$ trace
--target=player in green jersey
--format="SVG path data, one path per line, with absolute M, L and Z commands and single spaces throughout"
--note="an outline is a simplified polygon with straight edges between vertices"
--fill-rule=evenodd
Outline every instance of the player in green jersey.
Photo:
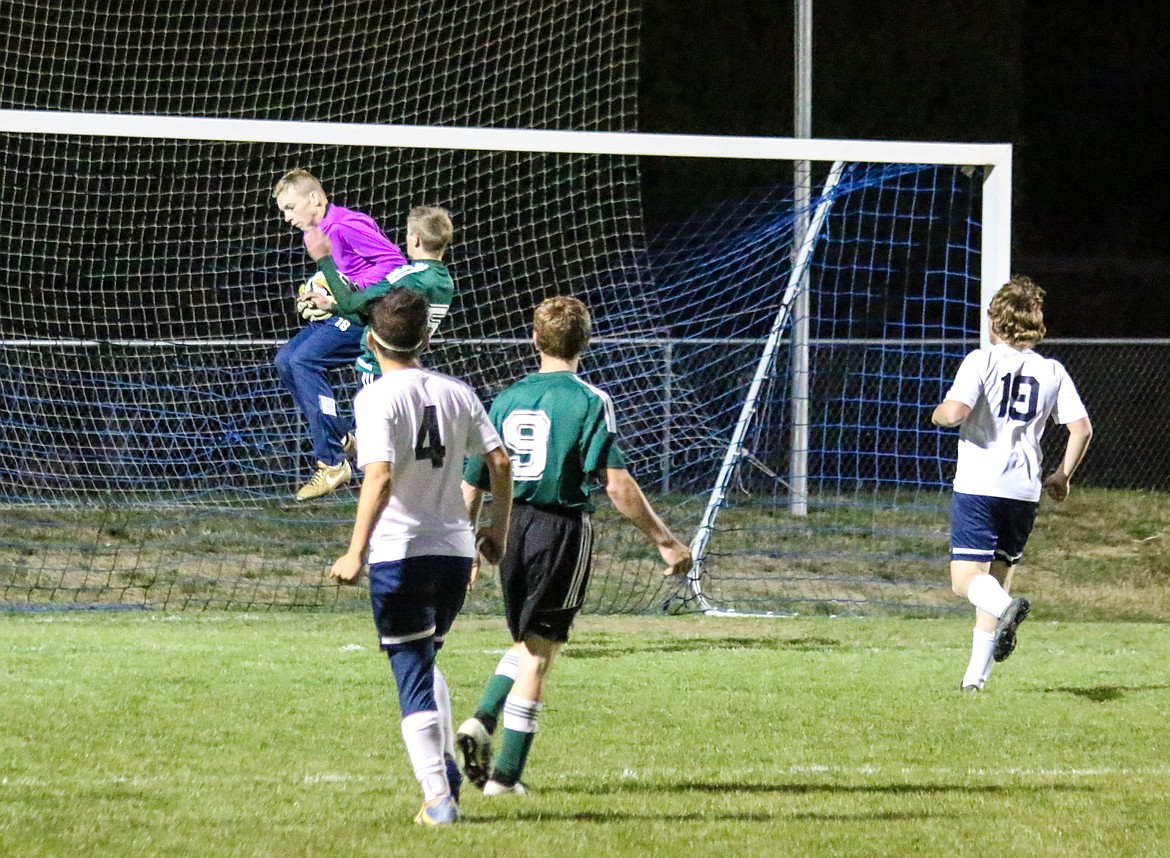
M 390 271 L 380 280 L 360 290 L 351 288 L 340 276 L 329 241 L 319 230 L 305 230 L 305 247 L 325 275 L 332 295 L 312 294 L 305 297 L 317 308 L 360 318 L 364 324 L 369 325 L 370 304 L 398 285 L 421 292 L 427 297 L 429 306 L 429 332 L 432 337 L 449 309 L 454 293 L 453 279 L 442 260 L 453 239 L 453 226 L 449 212 L 440 206 L 419 206 L 411 208 L 406 221 L 406 253 L 410 261 Z M 377 378 L 381 371 L 364 335 L 361 344 L 362 352 L 354 364 L 362 376 L 363 386 Z
M 475 714 L 458 728 L 456 740 L 466 776 L 488 796 L 525 792 L 520 779 L 533 738 L 548 671 L 584 601 L 592 561 L 591 490 L 602 485 L 617 510 L 636 525 L 658 549 L 669 575 L 686 575 L 693 565 L 689 550 L 658 517 L 628 469 L 618 444 L 614 407 L 609 395 L 576 376 L 580 355 L 588 343 L 591 326 L 589 310 L 576 298 L 561 296 L 545 300 L 535 311 L 533 340 L 540 357 L 540 370 L 515 383 L 496 398 L 488 414 L 502 437 L 512 463 L 514 503 L 506 551 L 499 565 L 507 621 L 514 643 L 489 682 Z M 481 459 L 472 457 L 464 472 L 464 495 L 474 519 L 488 485 Z M 503 735 L 500 752 L 493 765 L 490 741 L 502 713 Z

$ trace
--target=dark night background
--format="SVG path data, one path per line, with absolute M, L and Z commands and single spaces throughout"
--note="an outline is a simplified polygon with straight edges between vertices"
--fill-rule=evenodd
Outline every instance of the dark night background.
M 1164 96 L 1170 47 L 1168 3 L 1150 1 L 1117 3 L 919 0 L 885 3 L 868 0 L 813 0 L 812 132 L 815 137 L 1012 143 L 1013 147 L 1013 271 L 1030 274 L 1046 288 L 1049 336 L 1170 337 L 1170 308 L 1162 296 L 1170 271 L 1165 169 L 1162 156 L 1170 130 Z M 793 136 L 793 2 L 729 0 L 645 0 L 642 29 L 640 130 L 651 132 Z M 693 161 L 682 175 L 650 174 L 646 193 L 649 217 L 675 218 L 753 178 L 750 163 L 739 176 Z

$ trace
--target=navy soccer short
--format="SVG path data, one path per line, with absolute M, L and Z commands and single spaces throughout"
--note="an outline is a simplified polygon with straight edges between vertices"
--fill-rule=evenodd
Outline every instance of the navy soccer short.
M 514 641 L 522 641 L 530 632 L 552 641 L 566 643 L 572 623 L 583 604 L 591 570 L 592 528 L 589 515 L 582 511 L 516 503 L 513 508 L 506 552 L 500 563 L 500 574 L 508 626 Z
M 371 564 L 369 571 L 371 603 L 381 648 L 389 651 L 400 645 L 434 636 L 438 648 L 464 604 L 471 571 L 471 558 L 443 556 L 422 556 Z
M 1034 523 L 1038 506 L 1037 502 L 1004 498 L 965 494 L 956 492 L 953 496 L 951 514 L 951 560 L 982 562 L 1002 561 L 1010 565 L 1018 564 L 1023 555 L 1024 549 Z

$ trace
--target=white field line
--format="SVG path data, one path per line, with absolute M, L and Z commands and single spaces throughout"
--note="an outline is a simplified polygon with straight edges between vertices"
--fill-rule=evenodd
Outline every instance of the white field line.
M 809 764 L 764 771 L 740 772 L 746 782 L 796 775 L 832 775 L 846 777 L 861 777 L 955 779 L 978 778 L 998 779 L 1009 778 L 1086 779 L 1129 777 L 1170 778 L 1170 766 L 1130 767 L 1070 767 L 1066 768 L 1024 767 L 984 768 L 879 766 L 842 766 Z M 146 787 L 161 784 L 206 784 L 290 783 L 308 786 L 322 785 L 387 784 L 399 781 L 400 777 L 388 775 L 372 775 L 337 772 L 308 772 L 297 775 L 246 776 L 235 773 L 191 776 L 172 772 L 149 777 L 110 775 L 90 775 L 79 773 L 46 779 L 28 775 L 0 776 L 0 789 L 112 786 Z M 610 777 L 620 780 L 668 779 L 676 774 L 685 780 L 687 775 L 680 770 L 637 770 L 624 768 L 610 773 L 593 771 L 600 781 Z

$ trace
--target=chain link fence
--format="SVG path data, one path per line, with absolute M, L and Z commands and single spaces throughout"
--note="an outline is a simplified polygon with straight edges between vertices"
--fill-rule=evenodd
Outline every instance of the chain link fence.
M 1055 339 L 1043 341 L 1037 351 L 1061 361 L 1074 379 L 1095 428 L 1090 449 L 1074 480 L 1079 483 L 1108 488 L 1170 490 L 1170 438 L 1166 429 L 1170 424 L 1170 339 Z M 1052 428 L 1044 438 L 1046 464 L 1057 462 L 1067 433 Z

